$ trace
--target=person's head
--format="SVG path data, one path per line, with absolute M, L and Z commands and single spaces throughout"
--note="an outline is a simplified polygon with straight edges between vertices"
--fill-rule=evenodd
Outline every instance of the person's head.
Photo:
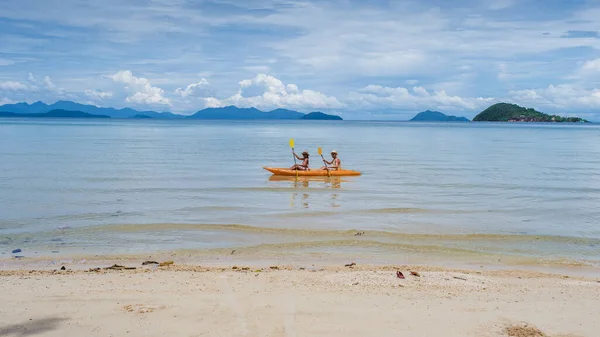
M 309 156 L 309 154 L 306 150 L 302 152 L 302 154 L 304 158 L 308 158 Z
M 331 152 L 331 156 L 334 158 L 337 157 L 337 152 L 334 150 L 332 150 Z

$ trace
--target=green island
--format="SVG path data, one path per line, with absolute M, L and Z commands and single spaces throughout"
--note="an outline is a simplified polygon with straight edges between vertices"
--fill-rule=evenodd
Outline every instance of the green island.
M 515 104 L 505 103 L 498 103 L 489 107 L 473 118 L 474 122 L 480 121 L 497 122 L 545 122 L 568 123 L 590 123 L 586 120 L 578 117 L 564 117 L 556 115 L 551 115 L 540 112 L 532 108 L 526 108 Z

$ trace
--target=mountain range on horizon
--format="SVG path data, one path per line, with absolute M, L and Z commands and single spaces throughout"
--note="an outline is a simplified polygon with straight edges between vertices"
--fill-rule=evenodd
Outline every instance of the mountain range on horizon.
M 24 102 L 12 104 L 7 104 L 0 106 L 0 117 L 5 118 L 100 118 L 133 119 L 171 119 L 220 120 L 344 120 L 340 116 L 318 112 L 304 113 L 292 110 L 280 108 L 269 111 L 263 111 L 253 107 L 249 108 L 241 108 L 234 106 L 207 108 L 201 110 L 191 115 L 183 115 L 170 112 L 142 111 L 129 108 L 118 109 L 109 107 L 100 107 L 68 101 L 58 101 L 52 104 L 37 101 L 31 104 Z M 445 122 L 478 122 L 482 121 L 497 122 L 512 122 L 517 121 L 540 122 L 584 122 L 589 123 L 589 121 L 576 117 L 567 117 L 555 115 L 548 115 L 531 108 L 527 108 L 508 103 L 496 103 L 481 112 L 471 120 L 465 117 L 449 115 L 436 111 L 426 110 L 418 113 L 412 118 L 406 121 L 416 122 L 420 121 Z
M 310 120 L 343 120 L 340 116 L 327 114 L 320 112 L 311 112 L 307 114 L 301 112 L 285 109 L 277 109 L 269 111 L 264 111 L 254 108 L 239 108 L 234 106 L 230 106 L 214 108 L 205 108 L 191 115 L 182 115 L 169 112 L 140 111 L 129 108 L 118 109 L 82 104 L 70 101 L 58 101 L 52 104 L 49 104 L 39 101 L 34 103 L 30 104 L 24 102 L 12 104 L 7 104 L 0 106 L 0 112 L 4 112 L 6 117 L 11 114 L 22 115 L 31 115 L 37 117 L 55 110 L 78 112 L 93 115 L 107 116 L 111 118 L 130 119 L 146 119 L 150 118 L 157 119 L 227 119 L 231 120 L 266 119 L 293 120 L 305 119 Z M 78 114 L 73 114 L 74 117 L 84 115 Z M 46 117 L 54 117 L 50 115 Z

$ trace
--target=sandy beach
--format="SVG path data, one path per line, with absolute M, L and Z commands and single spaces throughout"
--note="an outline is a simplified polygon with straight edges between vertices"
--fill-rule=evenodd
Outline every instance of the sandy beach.
M 550 336 L 554 337 L 597 336 L 600 326 L 600 281 L 596 278 L 517 270 L 485 271 L 451 269 L 417 266 L 281 266 L 259 267 L 241 264 L 221 267 L 177 264 L 162 266 L 129 262 L 118 264 L 137 269 L 112 269 L 68 266 L 62 269 L 6 269 L 1 272 L 0 336 L 295 336 Z M 401 271 L 404 278 L 399 278 L 396 271 Z

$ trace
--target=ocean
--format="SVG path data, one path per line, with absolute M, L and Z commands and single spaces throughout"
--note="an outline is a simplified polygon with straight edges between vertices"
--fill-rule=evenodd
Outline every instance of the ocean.
M 0 119 L 0 258 L 136 254 L 166 251 L 186 252 L 190 254 L 221 254 L 237 252 L 259 256 L 334 256 L 409 262 L 425 257 L 464 261 L 481 259 L 530 264 L 600 265 L 600 125 L 388 122 L 346 121 L 223 121 L 22 119 Z M 288 167 L 294 164 L 288 140 L 294 138 L 298 153 L 308 150 L 313 169 L 323 165 L 316 148 L 321 147 L 329 159 L 329 150 L 337 149 L 344 168 L 362 171 L 359 177 L 301 179 L 272 177 L 262 166 Z

